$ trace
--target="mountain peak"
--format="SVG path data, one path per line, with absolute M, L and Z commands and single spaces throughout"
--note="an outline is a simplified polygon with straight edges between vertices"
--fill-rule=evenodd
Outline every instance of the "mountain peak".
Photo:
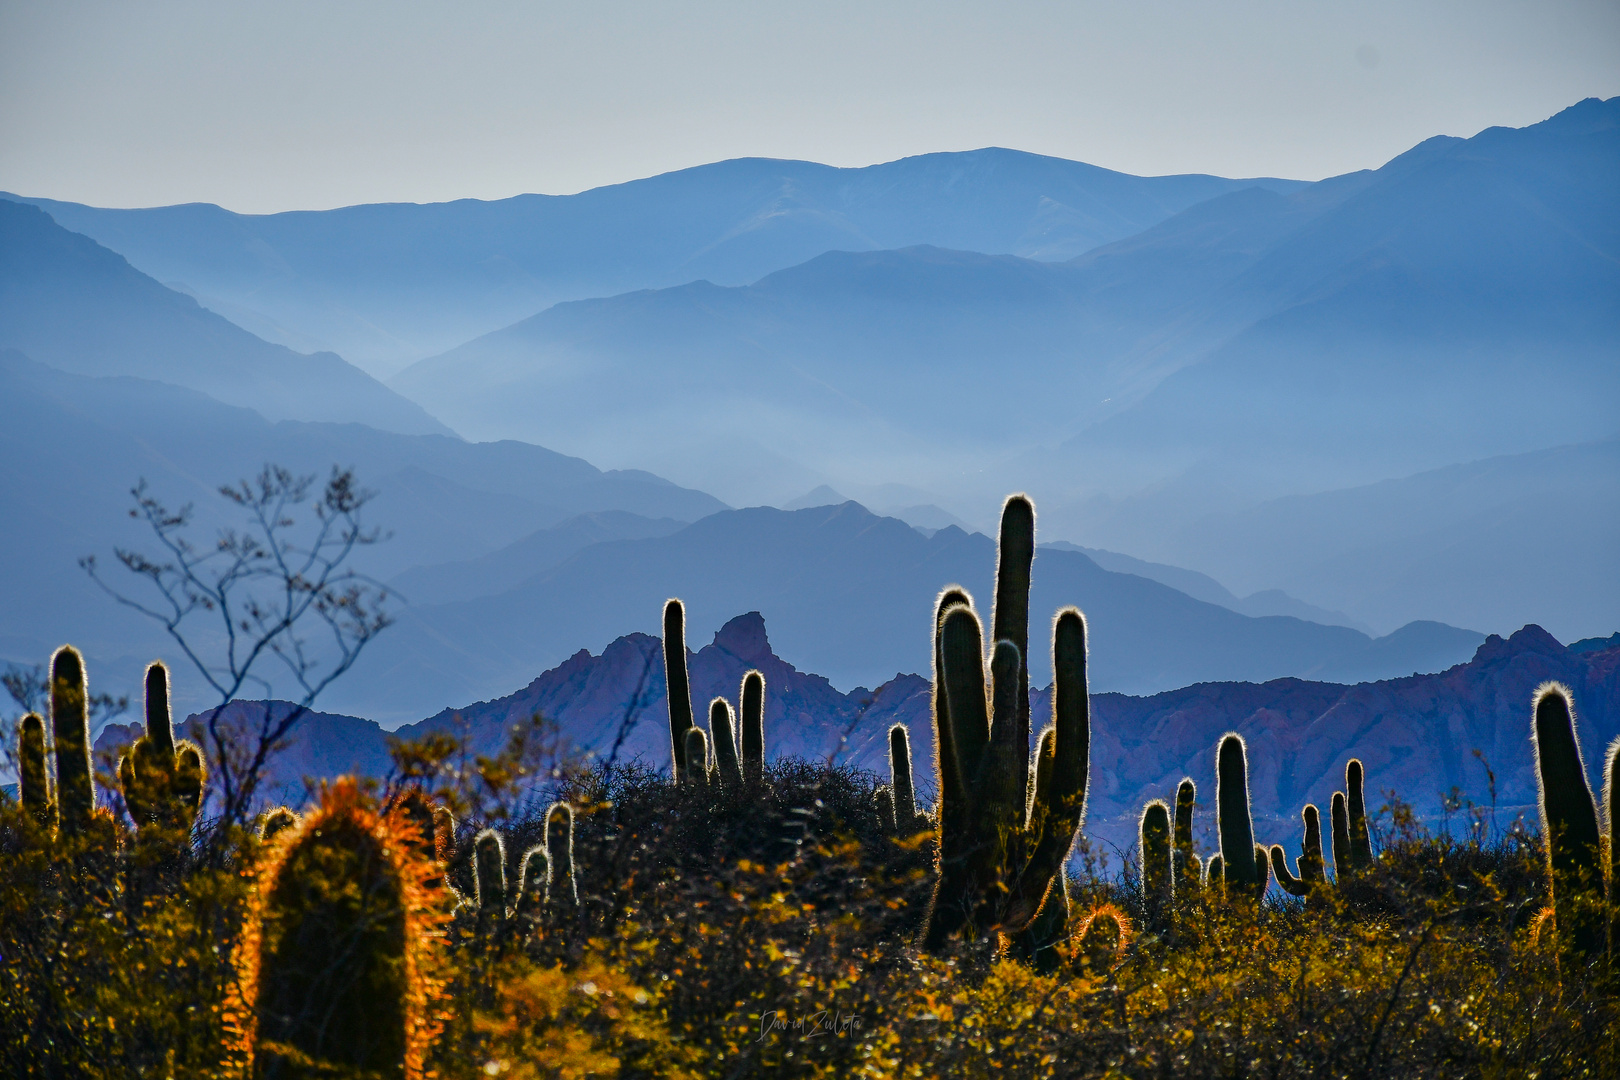
M 1504 640 L 1500 635 L 1492 634 L 1479 646 L 1473 658 L 1474 663 L 1508 658 L 1527 652 L 1531 652 L 1560 657 L 1565 651 L 1564 645 L 1537 624 L 1528 624 Z
M 767 636 L 762 614 L 756 610 L 732 618 L 715 634 L 714 645 L 724 651 L 741 660 L 751 663 L 773 655 Z

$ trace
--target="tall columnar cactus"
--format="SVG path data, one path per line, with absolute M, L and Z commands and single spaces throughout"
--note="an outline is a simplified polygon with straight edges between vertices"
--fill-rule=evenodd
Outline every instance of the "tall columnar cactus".
M 36 713 L 27 713 L 19 723 L 19 775 L 20 799 L 23 806 L 42 829 L 49 829 L 54 815 L 54 809 L 47 758 L 44 720 Z
M 426 1054 L 438 1029 L 434 1004 L 442 987 L 436 951 L 443 918 L 439 887 L 430 883 L 438 871 L 409 843 L 411 832 L 399 810 L 379 815 L 354 782 L 343 778 L 322 791 L 319 805 L 292 834 L 283 833 L 259 872 L 235 956 L 238 977 L 228 993 L 226 1020 L 246 1075 L 268 1077 L 364 1074 L 414 1079 L 423 1076 Z
M 917 811 L 909 742 L 909 732 L 905 724 L 895 724 L 889 731 L 889 756 L 895 818 L 900 835 L 909 836 L 928 829 L 930 825 L 927 816 Z
M 899 836 L 899 828 L 897 822 L 894 797 L 891 789 L 883 785 L 878 785 L 874 791 L 874 803 L 880 828 L 886 835 Z
M 1304 831 L 1301 853 L 1297 861 L 1299 874 L 1296 878 L 1288 869 L 1285 852 L 1281 845 L 1271 847 L 1271 865 L 1280 886 L 1291 895 L 1302 897 L 1309 895 L 1312 889 L 1325 881 L 1319 813 L 1315 805 L 1307 804 L 1302 811 Z
M 682 782 L 695 787 L 703 788 L 709 785 L 708 754 L 707 741 L 703 729 L 694 726 L 685 732 L 683 761 L 680 774 Z
M 168 670 L 159 660 L 148 666 L 145 678 L 145 732 L 120 759 L 119 771 L 120 785 L 131 816 L 140 828 L 149 825 L 189 831 L 200 808 L 206 778 L 203 754 L 194 742 L 174 739 L 170 703 Z
M 1257 847 L 1254 841 L 1247 778 L 1246 749 L 1241 736 L 1230 732 L 1220 741 L 1217 758 L 1217 820 L 1223 869 L 1222 879 L 1230 892 L 1253 894 L 1256 888 L 1264 891 L 1261 868 L 1256 858 Z
M 1147 929 L 1161 936 L 1169 932 L 1175 897 L 1170 810 L 1162 800 L 1152 800 L 1144 808 L 1139 827 L 1142 890 Z
M 1029 796 L 1028 674 L 1020 642 L 1027 643 L 1029 565 L 1034 551 L 1034 509 L 1025 496 L 1012 496 L 1004 506 L 997 580 L 996 635 L 991 666 L 991 702 L 987 702 L 982 625 L 970 605 L 956 601 L 945 608 L 936 642 L 936 725 L 941 773 L 941 857 L 925 943 L 936 949 L 953 933 L 1014 935 L 1030 927 L 1045 903 L 1060 904 L 1066 899 L 1060 873 L 1083 816 L 1089 751 L 1089 703 L 1086 690 L 1085 625 L 1079 610 L 1066 608 L 1055 618 L 1052 643 L 1055 677 L 1052 726 L 1042 732 L 1036 759 L 1033 800 Z
M 1333 792 L 1331 804 L 1332 826 L 1332 856 L 1336 883 L 1344 883 L 1353 872 L 1347 803 L 1343 792 Z
M 741 766 L 738 756 L 733 712 L 728 702 L 722 697 L 712 699 L 709 712 L 710 730 L 714 748 L 717 779 L 721 785 L 729 787 L 740 787 L 743 781 Z
M 579 902 L 574 853 L 574 831 L 575 817 L 573 807 L 566 802 L 556 802 L 549 808 L 546 820 L 545 841 L 548 857 L 547 902 L 563 912 L 578 910 Z
M 473 848 L 477 928 L 479 935 L 484 936 L 496 934 L 503 928 L 507 913 L 507 892 L 504 845 L 501 834 L 493 828 L 486 828 L 475 837 Z
M 95 811 L 95 803 L 88 722 L 88 696 L 84 663 L 81 654 L 69 644 L 55 651 L 50 664 L 50 696 L 56 770 L 55 782 L 59 832 L 64 835 L 79 834 L 88 828 Z
M 943 659 L 944 624 L 947 612 L 958 606 L 972 607 L 972 600 L 965 590 L 952 586 L 943 590 L 936 600 L 933 625 L 934 651 L 931 691 L 931 709 L 936 739 L 936 788 L 939 792 L 938 816 L 940 821 L 939 864 L 941 868 L 960 864 L 967 856 L 962 847 L 967 837 L 968 798 L 956 762 L 948 700 L 945 685 L 945 667 Z
M 764 764 L 764 736 L 763 725 L 765 694 L 765 682 L 763 674 L 756 670 L 751 670 L 744 675 L 740 691 L 741 729 L 741 748 L 744 777 L 746 782 L 752 784 L 760 782 L 763 776 Z
M 1196 784 L 1189 778 L 1184 778 L 1177 787 L 1174 829 L 1174 853 L 1175 891 L 1178 896 L 1189 895 L 1197 890 L 1202 884 L 1202 869 L 1200 861 L 1194 850 L 1193 827 L 1193 817 L 1196 804 Z
M 672 598 L 666 602 L 663 617 L 663 648 L 665 664 L 667 698 L 672 751 L 672 779 L 677 783 L 685 779 L 686 735 L 694 726 L 686 656 L 684 628 L 684 606 L 678 598 Z
M 1356 872 L 1364 871 L 1371 867 L 1372 859 L 1370 836 L 1365 809 L 1364 788 L 1364 769 L 1360 760 L 1352 758 L 1347 764 L 1346 770 L 1349 840 L 1352 867 Z
M 1600 835 L 1595 802 L 1588 782 L 1576 731 L 1570 691 L 1558 683 L 1546 683 L 1537 689 L 1533 702 L 1533 738 L 1536 760 L 1540 811 L 1552 896 L 1560 972 L 1566 978 L 1585 969 L 1605 953 L 1606 924 Z

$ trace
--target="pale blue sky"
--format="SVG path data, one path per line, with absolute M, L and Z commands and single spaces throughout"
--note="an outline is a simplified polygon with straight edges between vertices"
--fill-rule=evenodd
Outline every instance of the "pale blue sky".
M 857 166 L 922 152 L 999 145 L 1078 159 L 1134 173 L 1203 172 L 1314 178 L 1378 164 L 1425 137 L 1535 122 L 1583 97 L 1620 95 L 1620 3 L 1585 0 L 1430 2 L 1010 2 L 696 3 L 303 2 L 108 2 L 0 0 L 0 189 L 120 207 L 203 200 L 246 211 L 326 207 L 365 201 L 494 198 L 530 191 L 564 193 L 728 157 L 765 154 Z

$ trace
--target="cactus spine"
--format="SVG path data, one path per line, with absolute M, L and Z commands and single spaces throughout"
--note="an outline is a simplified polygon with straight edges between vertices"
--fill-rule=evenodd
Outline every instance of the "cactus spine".
M 550 807 L 547 813 L 544 843 L 547 851 L 548 873 L 546 888 L 546 902 L 571 911 L 578 908 L 579 900 L 574 861 L 574 811 L 570 804 L 558 801 Z
M 666 686 L 672 750 L 672 778 L 677 783 L 685 779 L 687 744 L 686 735 L 694 726 L 686 657 L 684 626 L 684 606 L 678 598 L 672 598 L 666 602 L 663 618 L 663 648 L 665 664 Z
M 397 808 L 386 816 L 375 813 L 353 780 L 343 779 L 322 790 L 319 806 L 290 838 L 277 845 L 259 873 L 235 956 L 238 976 L 228 992 L 226 1019 L 247 1076 L 382 1074 L 412 1080 L 423 1077 L 426 1054 L 439 1027 L 432 1004 L 441 988 L 434 951 L 442 921 L 440 889 L 429 883 L 439 870 L 420 858 L 410 839 L 413 831 Z
M 1584 969 L 1603 954 L 1606 935 L 1600 836 L 1595 803 L 1588 783 L 1575 726 L 1569 689 L 1557 683 L 1546 683 L 1537 689 L 1533 702 L 1533 739 L 1536 758 L 1540 814 L 1546 847 L 1561 975 L 1568 977 Z
M 1347 805 L 1343 792 L 1333 792 L 1331 810 L 1333 831 L 1332 836 L 1332 854 L 1336 884 L 1347 880 L 1352 872 L 1352 868 Z
M 755 669 L 745 673 L 740 692 L 741 724 L 741 746 L 745 781 L 751 784 L 760 782 L 763 776 L 764 764 L 764 739 L 763 724 L 765 689 L 764 675 Z
M 159 660 L 149 665 L 144 679 L 146 731 L 120 760 L 118 773 L 127 806 L 138 827 L 150 825 L 189 831 L 199 810 L 207 774 L 200 748 L 188 740 L 174 740 L 170 702 L 168 670 Z
M 1370 868 L 1372 861 L 1370 838 L 1365 809 L 1364 790 L 1364 769 L 1360 760 L 1352 758 L 1346 765 L 1346 778 L 1349 820 L 1349 841 L 1352 869 L 1359 872 Z
M 737 752 L 733 713 L 729 704 L 723 697 L 716 697 L 711 701 L 709 715 L 711 736 L 714 748 L 717 779 L 722 786 L 740 787 L 743 779 Z
M 19 782 L 21 803 L 41 829 L 49 829 L 54 811 L 47 759 L 44 720 L 36 713 L 27 713 L 19 723 Z
M 79 834 L 88 827 L 95 810 L 88 724 L 88 700 L 85 670 L 82 655 L 70 645 L 63 645 L 53 655 L 50 666 L 51 717 L 55 744 L 56 774 L 55 782 L 59 829 L 62 834 Z
M 1174 851 L 1175 890 L 1178 895 L 1189 894 L 1199 888 L 1202 883 L 1200 859 L 1194 852 L 1193 827 L 1193 816 L 1196 803 L 1196 784 L 1189 778 L 1184 778 L 1177 787 L 1174 832 Z
M 1256 857 L 1257 850 L 1263 860 L 1264 854 L 1254 842 L 1247 781 L 1246 748 L 1241 736 L 1230 732 L 1220 741 L 1217 758 L 1217 820 L 1223 869 L 1222 879 L 1231 890 L 1251 893 L 1257 888 L 1263 893 L 1265 886 L 1261 866 Z
M 1145 806 L 1140 823 L 1141 880 L 1147 929 L 1162 936 L 1168 933 L 1174 905 L 1175 881 L 1173 861 L 1170 810 L 1162 800 L 1153 800 Z
M 937 949 L 952 933 L 963 932 L 971 938 L 993 931 L 1013 935 L 1028 928 L 1046 903 L 1064 903 L 1061 869 L 1083 816 L 1089 748 L 1089 703 L 1086 690 L 1084 619 L 1076 608 L 1063 609 L 1055 619 L 1052 642 L 1055 677 L 1053 700 L 1054 725 L 1042 733 L 1036 762 L 1034 799 L 1029 799 L 1028 671 L 1018 641 L 1027 642 L 1029 564 L 1034 552 L 1034 511 L 1026 496 L 1014 495 L 1004 504 L 997 581 L 996 638 L 991 663 L 991 703 L 986 702 L 982 626 L 973 609 L 960 601 L 946 607 L 936 643 L 936 716 L 941 774 L 941 860 L 924 944 Z

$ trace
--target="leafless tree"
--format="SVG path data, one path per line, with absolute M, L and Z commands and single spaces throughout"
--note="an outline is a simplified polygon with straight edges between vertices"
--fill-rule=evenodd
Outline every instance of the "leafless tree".
M 321 692 L 354 665 L 364 647 L 390 623 L 387 590 L 349 565 L 354 553 L 385 538 L 362 523 L 362 510 L 375 494 L 358 487 L 352 470 L 335 468 L 322 488 L 313 475 L 299 476 L 280 466 L 266 465 L 256 477 L 218 489 L 243 517 L 242 527 L 220 529 L 211 543 L 193 542 L 193 505 L 170 510 L 150 490 L 144 479 L 131 491 L 135 504 L 129 515 L 149 525 L 161 549 L 156 556 L 115 548 L 116 560 L 142 583 L 139 593 L 126 592 L 105 580 L 93 555 L 80 560 L 82 568 L 116 601 L 158 622 L 219 698 L 206 723 L 212 782 L 217 784 L 221 824 L 246 824 L 267 760 L 284 742 Z M 296 686 L 297 701 L 280 713 L 271 705 L 243 728 L 224 722 L 224 708 L 250 685 L 272 697 L 272 673 Z

